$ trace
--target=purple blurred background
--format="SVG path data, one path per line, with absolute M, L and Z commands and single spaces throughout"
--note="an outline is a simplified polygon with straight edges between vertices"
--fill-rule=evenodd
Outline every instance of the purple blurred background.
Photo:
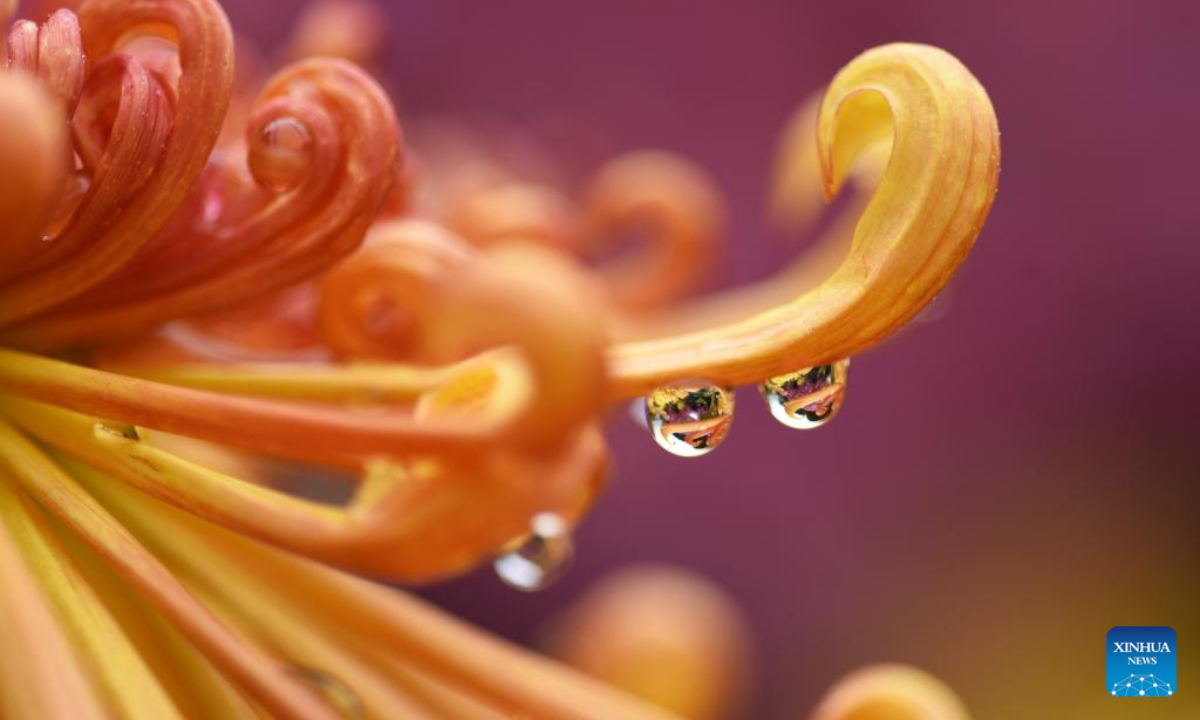
M 610 431 L 618 466 L 611 489 L 579 534 L 580 556 L 572 575 L 549 591 L 529 596 L 506 591 L 487 570 L 425 593 L 452 611 L 522 642 L 599 575 L 629 562 L 663 560 L 699 570 L 725 587 L 744 607 L 756 634 L 756 687 L 745 718 L 801 718 L 827 685 L 852 667 L 880 660 L 912 661 L 945 678 L 962 694 L 977 718 L 1200 718 L 1200 464 L 1194 408 L 1200 400 L 1200 216 L 1197 212 L 1200 116 L 1200 5 L 1190 2 L 772 2 L 742 4 L 623 0 L 600 3 L 411 0 L 389 4 L 391 47 L 387 68 L 405 114 L 441 114 L 526 127 L 540 135 L 578 181 L 611 154 L 638 147 L 666 147 L 695 157 L 717 177 L 732 206 L 734 247 L 721 283 L 736 284 L 762 277 L 798 250 L 764 221 L 768 172 L 778 132 L 797 103 L 861 50 L 896 39 L 940 44 L 961 58 L 988 88 L 1001 120 L 1003 160 L 1000 194 L 979 243 L 953 285 L 945 317 L 913 328 L 853 364 L 847 408 L 831 426 L 804 434 L 775 425 L 752 392 L 740 392 L 741 411 L 727 444 L 703 461 L 670 458 L 619 412 Z M 1178 697 L 1132 707 L 1104 693 L 1104 635 L 1114 624 L 1174 626 L 1182 649 Z M 297 2 L 226 3 L 235 26 L 270 49 L 285 40 Z M 567 142 L 555 128 L 585 128 L 589 142 Z

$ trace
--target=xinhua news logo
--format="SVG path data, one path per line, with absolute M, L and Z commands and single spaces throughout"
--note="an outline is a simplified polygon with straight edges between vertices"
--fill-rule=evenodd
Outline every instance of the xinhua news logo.
M 1171 627 L 1114 627 L 1107 634 L 1107 690 L 1111 696 L 1143 698 L 1150 697 L 1172 697 L 1177 691 L 1177 635 Z

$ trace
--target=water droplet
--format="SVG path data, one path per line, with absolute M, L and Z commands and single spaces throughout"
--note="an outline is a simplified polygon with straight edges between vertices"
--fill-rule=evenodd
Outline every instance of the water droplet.
M 361 698 L 341 679 L 327 672 L 304 665 L 295 664 L 290 667 L 291 673 L 311 685 L 336 709 L 346 718 L 353 720 L 364 720 L 367 716 L 366 710 Z
M 107 434 L 131 440 L 139 440 L 140 438 L 137 427 L 132 424 L 124 422 L 100 419 L 96 419 L 94 423 L 94 432 Z
M 656 389 L 645 399 L 645 415 L 653 437 L 659 446 L 677 456 L 694 457 L 705 455 L 715 449 L 728 434 L 733 419 L 734 399 L 732 389 L 698 383 L 678 383 Z
M 831 364 L 816 366 L 772 378 L 762 384 L 760 390 L 773 417 L 786 426 L 799 429 L 811 429 L 825 424 L 837 414 L 843 402 L 848 376 L 849 358 Z
M 650 429 L 646 415 L 645 398 L 637 397 L 630 401 L 628 409 L 629 415 L 635 424 L 645 429 Z
M 248 163 L 252 173 L 259 183 L 272 192 L 281 193 L 291 189 L 297 185 L 308 170 L 311 160 L 312 137 L 307 126 L 292 117 L 280 117 L 268 123 L 253 139 L 249 148 Z
M 568 524 L 560 515 L 550 512 L 541 512 L 533 517 L 530 524 L 531 533 L 506 552 L 498 556 L 493 563 L 495 572 L 508 586 L 525 591 L 536 591 L 544 589 L 562 577 L 569 568 L 574 558 L 574 548 Z

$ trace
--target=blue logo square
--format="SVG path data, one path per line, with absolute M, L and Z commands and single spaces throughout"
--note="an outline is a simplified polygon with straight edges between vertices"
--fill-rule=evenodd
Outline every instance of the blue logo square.
M 1177 639 L 1175 631 L 1169 627 L 1122 627 L 1113 627 L 1107 634 L 1107 690 L 1112 697 L 1171 697 L 1177 690 Z

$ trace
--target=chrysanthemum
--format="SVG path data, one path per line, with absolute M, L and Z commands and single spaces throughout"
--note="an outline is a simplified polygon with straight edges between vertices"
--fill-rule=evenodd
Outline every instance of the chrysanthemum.
M 304 57 L 314 52 L 349 54 L 344 38 L 309 27 L 289 48 L 298 58 L 258 86 L 254 72 L 234 70 L 235 46 L 226 18 L 213 0 L 87 0 L 76 10 L 12 24 L 0 86 L 0 633 L 0 713 L 7 717 L 426 717 L 655 718 L 668 713 L 550 660 L 472 629 L 406 594 L 355 575 L 411 584 L 451 576 L 501 555 L 516 585 L 538 586 L 569 556 L 569 531 L 604 483 L 607 450 L 598 426 L 607 406 L 644 395 L 671 405 L 661 437 L 711 450 L 730 418 L 723 388 L 752 382 L 783 398 L 782 412 L 824 421 L 842 400 L 844 360 L 893 333 L 935 296 L 961 262 L 987 216 L 998 179 L 998 135 L 988 96 L 957 60 L 933 47 L 892 44 L 855 58 L 796 122 L 778 187 L 786 189 L 823 177 L 830 198 L 853 176 L 861 208 L 848 249 L 828 278 L 799 294 L 805 272 L 792 269 L 754 288 L 702 300 L 687 300 L 721 236 L 721 198 L 701 168 L 667 153 L 637 153 L 603 167 L 583 200 L 486 168 L 430 151 L 412 173 L 391 102 L 371 75 L 344 59 Z M 854 700 L 882 693 L 898 708 L 928 708 L 949 719 L 962 710 L 930 680 L 886 673 L 824 702 L 819 719 L 850 717 Z M 287 491 L 286 479 L 314 475 L 347 481 L 349 499 L 331 504 Z M 640 254 L 584 265 L 607 239 L 638 225 L 652 236 Z M 808 199 L 790 191 L 782 210 L 804 214 Z

